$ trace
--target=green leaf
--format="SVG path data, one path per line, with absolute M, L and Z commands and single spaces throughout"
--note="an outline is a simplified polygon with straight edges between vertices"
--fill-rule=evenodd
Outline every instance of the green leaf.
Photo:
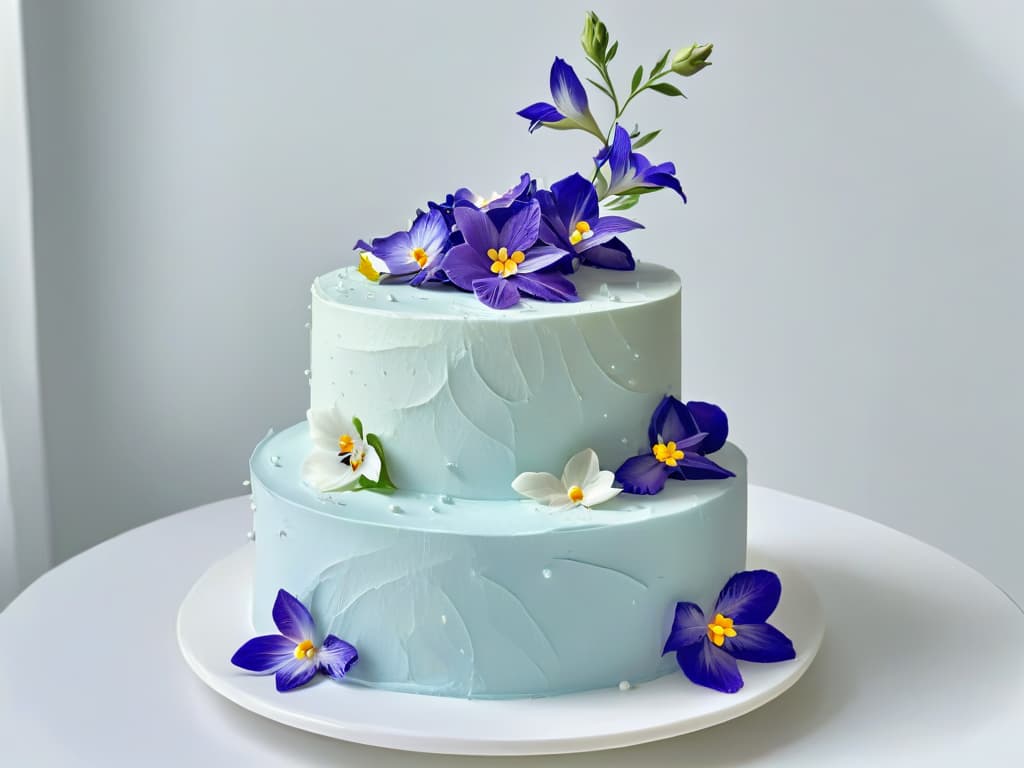
M 588 77 L 587 80 L 589 82 L 610 98 L 612 98 L 612 95 L 606 87 L 600 83 Z
M 363 426 L 361 421 L 358 417 L 353 417 L 352 421 L 355 428 L 360 438 L 363 438 Z
M 604 61 L 606 64 L 612 60 L 617 53 L 618 45 L 618 41 L 615 41 L 607 51 Z
M 377 489 L 381 489 L 394 490 L 396 487 L 392 482 L 389 475 L 384 451 L 379 437 L 375 434 L 366 434 L 365 441 L 376 450 L 381 462 L 381 469 L 379 478 L 376 484 Z M 365 479 L 361 477 L 360 480 Z
M 643 65 L 637 67 L 632 78 L 631 87 L 631 92 L 635 92 L 639 86 L 643 78 Z
M 615 198 L 611 203 L 607 205 L 608 209 L 616 211 L 621 211 L 629 209 L 635 206 L 639 201 L 639 196 L 634 194 L 629 194 L 627 195 L 621 195 Z
M 640 134 L 639 124 L 634 124 L 634 128 L 630 131 L 628 135 L 629 135 L 630 139 L 636 139 Z
M 651 77 L 655 76 L 661 72 L 664 68 L 667 62 L 669 56 L 672 50 L 667 50 L 661 58 L 657 62 L 652 69 L 650 75 Z
M 602 172 L 598 172 L 593 182 L 599 199 L 604 197 L 606 195 L 608 187 L 608 181 Z
M 655 138 L 656 138 L 661 131 L 661 129 L 657 129 L 642 136 L 632 143 L 632 148 L 635 150 L 644 146 L 651 142 Z
M 665 95 L 685 97 L 685 94 L 676 87 L 668 83 L 661 82 L 648 86 L 652 89 Z

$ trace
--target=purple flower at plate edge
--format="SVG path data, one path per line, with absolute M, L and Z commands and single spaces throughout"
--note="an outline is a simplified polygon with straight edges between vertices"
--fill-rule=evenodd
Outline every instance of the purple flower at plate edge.
M 538 243 L 541 213 L 539 203 L 532 199 L 498 228 L 492 218 L 499 212 L 482 212 L 469 207 L 456 207 L 454 211 L 458 227 L 466 242 L 452 248 L 445 257 L 442 266 L 450 281 L 463 290 L 474 292 L 481 302 L 492 308 L 505 309 L 519 303 L 522 292 L 540 300 L 562 302 L 579 300 L 573 283 L 557 272 L 545 271 L 560 260 L 566 253 L 562 248 Z
M 725 443 L 728 433 L 728 420 L 724 411 L 716 405 L 699 401 L 691 401 L 685 404 L 668 394 L 659 404 L 652 415 L 647 435 L 652 451 L 627 459 L 616 471 L 616 479 L 623 487 L 626 493 L 648 495 L 660 493 L 669 477 L 680 480 L 722 479 L 735 476 L 733 472 L 720 466 L 705 455 L 719 450 Z
M 598 195 L 594 185 L 577 172 L 551 185 L 550 190 L 540 190 L 536 196 L 542 211 L 540 238 L 565 250 L 570 254 L 568 269 L 562 271 L 572 271 L 572 256 L 577 256 L 584 265 L 617 270 L 631 270 L 636 267 L 631 252 L 615 236 L 635 229 L 643 228 L 641 224 L 625 217 L 600 215 Z
M 737 573 L 731 577 L 721 591 L 708 619 L 698 605 L 688 602 L 677 602 L 673 623 L 662 653 L 675 652 L 680 669 L 694 683 L 726 693 L 734 693 L 742 688 L 743 682 L 736 660 L 766 663 L 795 659 L 796 654 L 791 640 L 767 621 L 778 605 L 782 587 L 779 577 L 769 570 L 754 570 Z
M 308 609 L 294 596 L 282 589 L 277 594 L 272 613 L 275 624 L 281 634 L 259 636 L 248 641 L 236 651 L 231 660 L 235 666 L 263 675 L 275 674 L 277 691 L 285 692 L 306 684 L 319 672 L 340 681 L 358 660 L 358 653 L 355 647 L 334 635 L 327 635 L 319 647 L 315 643 L 315 623 Z

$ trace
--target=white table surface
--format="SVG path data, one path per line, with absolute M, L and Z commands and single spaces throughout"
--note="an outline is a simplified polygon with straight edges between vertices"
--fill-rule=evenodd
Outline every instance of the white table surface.
M 243 543 L 251 520 L 247 497 L 230 499 L 174 515 L 114 538 L 66 562 L 40 578 L 0 614 L 0 764 L 12 766 L 314 766 L 631 766 L 850 766 L 1024 765 L 1024 613 L 1004 594 L 976 572 L 934 548 L 864 518 L 774 491 L 752 486 L 750 501 L 751 536 L 770 553 L 796 564 L 812 579 L 825 604 L 828 631 L 820 654 L 804 678 L 781 698 L 738 720 L 675 739 L 617 751 L 539 758 L 463 758 L 411 754 L 344 743 L 294 730 L 249 713 L 216 695 L 192 675 L 176 648 L 175 621 L 180 600 L 209 565 Z

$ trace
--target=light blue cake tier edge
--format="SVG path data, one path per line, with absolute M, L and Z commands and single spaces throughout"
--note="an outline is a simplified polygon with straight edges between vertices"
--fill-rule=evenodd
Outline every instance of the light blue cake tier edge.
M 677 670 L 674 657 L 660 655 L 676 602 L 684 599 L 709 608 L 728 577 L 746 566 L 746 458 L 730 443 L 714 457 L 738 475 L 726 481 L 670 482 L 655 498 L 621 495 L 602 507 L 555 512 L 528 501 L 474 501 L 413 494 L 316 494 L 302 483 L 299 469 L 308 449 L 307 427 L 304 422 L 261 441 L 251 460 L 256 558 L 253 592 L 253 621 L 258 632 L 275 632 L 270 609 L 279 588 L 295 594 L 309 606 L 321 632 L 340 636 L 358 647 L 361 659 L 349 674 L 349 681 L 387 690 L 475 698 L 546 696 L 647 681 Z

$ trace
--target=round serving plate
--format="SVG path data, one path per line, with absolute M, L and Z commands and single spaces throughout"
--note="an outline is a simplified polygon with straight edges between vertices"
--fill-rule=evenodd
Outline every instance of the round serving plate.
M 823 607 L 812 585 L 797 569 L 761 553 L 752 554 L 750 568 L 770 568 L 778 573 L 784 585 L 782 599 L 770 621 L 790 635 L 798 655 L 793 661 L 769 664 L 739 662 L 745 685 L 737 694 L 723 694 L 693 685 L 680 673 L 642 684 L 546 698 L 502 700 L 468 700 L 383 691 L 320 677 L 304 688 L 284 694 L 277 693 L 272 676 L 252 676 L 229 663 L 234 650 L 254 634 L 249 613 L 254 548 L 246 545 L 213 565 L 195 584 L 180 606 L 177 624 L 179 646 L 186 660 L 198 677 L 216 692 L 247 710 L 289 726 L 346 741 L 400 750 L 459 755 L 534 755 L 582 752 L 630 746 L 689 733 L 736 718 L 770 702 L 800 680 L 821 646 L 825 628 Z

